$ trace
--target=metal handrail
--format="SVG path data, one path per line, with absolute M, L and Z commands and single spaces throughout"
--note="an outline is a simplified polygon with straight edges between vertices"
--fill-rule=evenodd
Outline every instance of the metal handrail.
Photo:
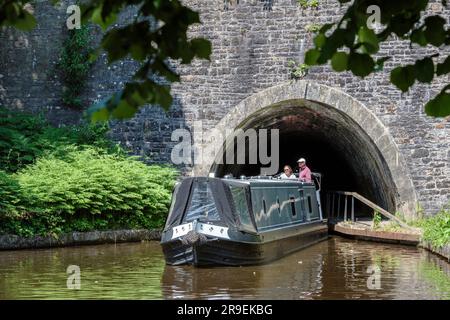
M 412 228 L 392 214 L 356 192 L 342 191 L 328 191 L 327 194 L 327 209 L 329 217 L 333 217 L 336 215 L 335 208 L 335 195 L 337 195 L 338 206 L 337 213 L 337 217 L 339 217 L 340 204 L 341 196 L 344 196 L 345 201 L 344 204 L 344 221 L 347 221 L 347 199 L 349 195 L 351 198 L 351 221 L 355 221 L 354 212 L 354 200 L 355 198 L 364 204 L 388 218 L 394 221 L 401 226 L 408 229 Z M 331 208 L 329 207 L 331 202 Z

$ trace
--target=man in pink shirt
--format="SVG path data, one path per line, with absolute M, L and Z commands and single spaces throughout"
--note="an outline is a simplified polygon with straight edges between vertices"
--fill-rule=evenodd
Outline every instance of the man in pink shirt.
M 298 162 L 299 170 L 299 180 L 303 182 L 312 182 L 311 173 L 310 169 L 306 166 L 306 161 L 304 158 L 300 158 L 297 162 Z

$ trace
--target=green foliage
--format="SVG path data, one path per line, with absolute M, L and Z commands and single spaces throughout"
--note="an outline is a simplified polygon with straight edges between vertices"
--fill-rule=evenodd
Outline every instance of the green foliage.
M 125 228 L 154 228 L 162 226 L 170 204 L 171 194 L 177 172 L 174 168 L 154 165 L 148 166 L 133 157 L 127 156 L 125 151 L 111 143 L 105 136 L 109 128 L 105 125 L 84 125 L 56 128 L 49 125 L 42 118 L 0 108 L 0 233 L 10 233 L 23 236 L 42 235 L 57 235 L 62 232 Z
M 62 74 L 62 78 L 65 85 L 63 92 L 63 101 L 64 105 L 75 108 L 80 109 L 84 106 L 80 96 L 85 86 L 85 85 L 92 62 L 90 60 L 90 55 L 92 54 L 93 50 L 90 45 L 91 41 L 90 30 L 88 26 L 84 25 L 79 29 L 68 30 L 68 36 L 64 43 L 60 59 L 58 66 Z
M 131 117 L 143 105 L 147 104 L 158 105 L 168 110 L 172 103 L 172 97 L 170 91 L 170 84 L 179 81 L 179 76 L 170 65 L 169 59 L 185 64 L 189 63 L 195 58 L 209 59 L 211 52 L 211 46 L 210 42 L 202 38 L 187 39 L 187 30 L 191 25 L 201 23 L 198 13 L 181 4 L 180 0 L 165 1 L 143 0 L 123 0 L 115 1 L 101 0 L 93 1 L 87 2 L 82 8 L 82 16 L 85 21 L 89 20 L 99 25 L 105 30 L 114 22 L 121 11 L 130 5 L 137 9 L 137 19 L 125 26 L 108 29 L 101 42 L 101 48 L 106 51 L 110 63 L 129 57 L 140 63 L 140 67 L 133 77 L 133 81 L 126 83 L 122 91 L 115 93 L 112 97 L 89 108 L 88 114 L 94 122 L 112 118 L 122 119 Z
M 416 81 L 423 83 L 431 83 L 435 77 L 441 76 L 446 77 L 450 72 L 450 56 L 440 59 L 441 55 L 450 44 L 450 29 L 446 27 L 446 20 L 438 15 L 429 16 L 422 20 L 429 2 L 428 0 L 415 1 L 367 0 L 356 0 L 348 4 L 349 0 L 338 0 L 342 4 L 347 4 L 347 10 L 339 22 L 326 24 L 322 26 L 314 42 L 314 47 L 305 53 L 305 62 L 309 65 L 321 65 L 330 61 L 333 69 L 338 72 L 350 71 L 357 76 L 364 77 L 383 69 L 384 62 L 391 57 L 387 56 L 375 59 L 378 54 L 381 43 L 387 41 L 392 35 L 404 40 L 409 41 L 411 46 L 436 46 L 436 54 L 426 56 L 408 65 L 398 66 L 391 71 L 390 81 L 403 92 L 407 92 Z M 425 111 L 429 116 L 442 117 L 450 115 L 450 84 L 442 89 L 440 93 L 425 105 Z M 374 4 L 380 8 L 380 21 L 381 27 L 378 33 L 366 25 L 373 17 L 373 11 L 366 9 Z M 307 0 L 299 0 L 299 4 L 308 4 Z M 446 1 L 442 0 L 444 6 Z
M 318 0 L 298 0 L 298 4 L 304 9 L 311 8 L 318 8 L 319 2 Z
M 188 39 L 187 32 L 189 27 L 200 22 L 199 14 L 184 5 L 178 0 L 165 1 L 157 0 L 88 0 L 82 2 L 81 9 L 82 23 L 90 21 L 102 27 L 105 32 L 99 48 L 96 52 L 106 51 L 110 63 L 129 57 L 138 62 L 140 66 L 133 76 L 133 80 L 126 83 L 122 91 L 116 93 L 111 97 L 90 107 L 87 113 L 93 122 L 116 118 L 120 119 L 132 117 L 140 107 L 146 104 L 158 105 L 168 110 L 172 103 L 172 97 L 170 91 L 171 83 L 179 81 L 179 76 L 171 66 L 170 61 L 177 61 L 183 64 L 189 64 L 194 58 L 209 59 L 211 52 L 211 43 L 203 38 Z M 18 0 L 0 1 L 0 27 L 4 25 L 26 30 L 32 29 L 36 24 L 34 16 L 23 8 L 25 1 Z M 111 27 L 121 12 L 127 10 L 137 10 L 137 17 L 127 25 L 120 27 Z M 70 104 L 80 105 L 76 91 L 69 88 L 65 100 Z M 73 68 L 81 74 L 82 68 Z M 59 0 L 52 0 L 53 4 Z
M 35 164 L 20 171 L 17 175 L 17 179 L 22 189 L 23 193 L 27 195 L 27 203 L 29 207 L 45 216 L 58 216 L 85 230 L 86 226 L 80 227 L 84 220 L 78 221 L 74 224 L 73 216 L 89 217 L 98 215 L 107 220 L 125 227 L 144 227 L 148 228 L 161 226 L 167 213 L 176 172 L 172 168 L 157 166 L 148 166 L 135 159 L 119 155 L 109 154 L 98 148 L 86 148 L 82 150 L 74 150 L 66 155 L 64 160 L 50 156 L 39 159 Z
M 347 70 L 348 64 L 348 54 L 344 52 L 336 52 L 333 56 L 331 60 L 331 64 L 334 70 L 338 71 L 339 72 Z
M 0 26 L 12 26 L 18 29 L 26 31 L 33 29 L 36 25 L 36 21 L 32 13 L 31 6 L 26 4 L 31 1 L 13 0 L 8 1 L 2 0 L 0 3 Z
M 377 227 L 378 230 L 381 227 L 382 232 L 383 231 L 400 233 L 407 231 L 395 222 L 391 221 L 385 224 L 385 225 Z
M 373 216 L 373 221 L 372 228 L 374 229 L 378 229 L 380 226 L 382 220 L 382 216 L 381 215 L 378 211 L 374 211 Z
M 288 65 L 290 68 L 290 73 L 291 79 L 300 79 L 304 77 L 305 77 L 308 72 L 309 66 L 303 63 L 304 64 L 297 64 L 294 60 L 290 60 L 288 63 Z
M 47 153 L 56 153 L 62 156 L 66 151 L 66 147 L 72 145 L 82 146 L 85 145 L 94 145 L 105 148 L 112 148 L 111 142 L 106 139 L 105 135 L 109 129 L 107 125 L 94 125 L 84 124 L 76 126 L 65 126 L 58 128 L 51 126 L 44 120 L 42 116 L 35 116 L 24 113 L 10 111 L 4 108 L 0 107 L 0 169 L 11 172 L 14 172 L 26 165 L 33 163 L 37 157 L 41 156 Z
M 446 91 L 450 89 L 450 85 L 447 85 L 434 99 L 429 101 L 425 106 L 425 112 L 429 115 L 437 117 L 445 117 L 449 115 L 450 115 L 450 94 Z
M 305 26 L 305 30 L 309 32 L 316 32 L 320 30 L 321 26 L 317 24 L 307 24 L 309 25 Z
M 83 231 L 122 228 L 157 228 L 163 225 L 170 204 L 171 194 L 177 172 L 173 168 L 155 165 L 149 166 L 131 157 L 107 153 L 102 149 L 95 147 L 87 147 L 81 150 L 75 148 L 62 159 L 49 155 L 39 159 L 33 164 L 12 175 L 0 172 L 1 181 L 0 188 L 0 195 L 5 196 L 0 201 L 1 214 L 0 219 L 1 231 L 26 236 L 37 235 L 56 235 L 62 232 L 73 231 Z M 17 203 L 22 203 L 23 207 L 17 207 Z
M 0 220 L 6 218 L 11 217 L 15 217 L 22 208 L 21 207 L 22 196 L 19 184 L 18 185 L 17 181 L 5 172 L 0 170 Z
M 434 246 L 438 248 L 450 243 L 450 210 L 442 209 L 438 214 L 434 216 L 424 220 L 421 224 L 424 231 L 423 235 L 423 239 L 430 242 Z

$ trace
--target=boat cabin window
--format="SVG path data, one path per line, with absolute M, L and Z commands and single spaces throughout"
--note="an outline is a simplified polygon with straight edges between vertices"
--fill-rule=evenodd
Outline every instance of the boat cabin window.
M 185 222 L 193 221 L 199 218 L 203 218 L 209 221 L 216 221 L 220 220 L 219 214 L 209 185 L 206 181 L 195 181 L 192 188 L 191 199 L 190 204 L 186 212 L 184 219 Z
M 290 203 L 292 216 L 296 216 L 295 200 L 295 197 L 292 195 L 289 196 L 289 201 Z
M 308 207 L 308 211 L 311 215 L 312 212 L 312 209 L 311 196 L 309 196 L 307 197 Z
M 251 219 L 249 211 L 245 188 L 232 186 L 230 185 L 231 194 L 233 198 L 236 211 L 239 217 L 239 220 L 243 228 L 243 229 L 255 231 L 255 228 Z
M 265 199 L 261 200 L 263 201 L 263 211 L 265 215 L 267 212 L 266 206 L 266 202 Z

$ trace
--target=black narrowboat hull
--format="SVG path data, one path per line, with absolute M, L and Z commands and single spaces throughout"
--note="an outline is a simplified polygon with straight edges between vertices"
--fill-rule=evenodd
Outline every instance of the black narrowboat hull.
M 189 244 L 183 243 L 179 238 L 161 243 L 167 264 L 174 265 L 190 264 L 196 266 L 223 265 L 233 266 L 254 265 L 264 264 L 276 260 L 294 252 L 328 238 L 328 228 L 326 224 L 319 222 L 301 226 L 299 233 L 290 233 L 288 236 L 280 237 L 281 233 L 275 230 L 264 232 L 259 235 L 261 241 L 257 242 L 246 242 L 214 238 L 207 237 L 206 241 Z

